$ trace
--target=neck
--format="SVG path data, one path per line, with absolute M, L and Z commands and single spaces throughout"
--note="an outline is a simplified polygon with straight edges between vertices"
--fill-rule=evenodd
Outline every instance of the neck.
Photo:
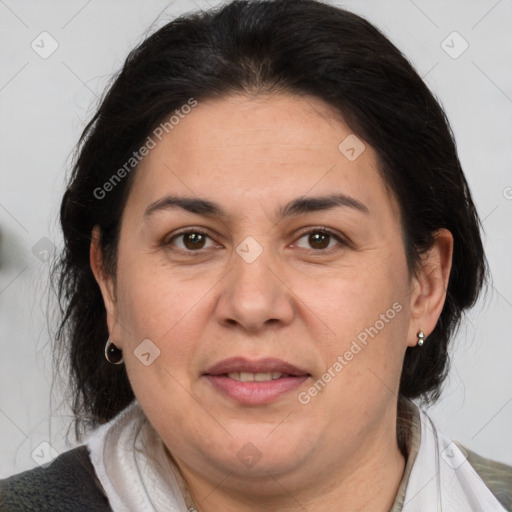
M 326 463 L 317 471 L 309 470 L 305 478 L 274 477 L 269 472 L 267 482 L 255 489 L 253 485 L 245 486 L 232 472 L 215 482 L 179 464 L 198 512 L 262 512 L 279 510 L 283 512 L 297 512 L 307 510 L 321 510 L 327 512 L 388 512 L 392 506 L 405 469 L 405 458 L 400 449 L 396 433 L 396 409 L 390 420 L 384 423 L 390 427 L 381 429 L 363 443 L 360 448 L 352 453 L 349 461 L 345 461 L 334 466 Z

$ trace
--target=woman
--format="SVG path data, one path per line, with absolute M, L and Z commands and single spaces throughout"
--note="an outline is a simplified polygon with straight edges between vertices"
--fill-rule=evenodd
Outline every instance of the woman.
M 56 275 L 65 312 L 58 336 L 71 364 L 77 432 L 86 434 L 83 445 L 60 456 L 47 468 L 29 471 L 1 482 L 3 510 L 85 510 L 264 511 L 268 510 L 425 511 L 510 511 L 512 468 L 484 459 L 447 439 L 412 400 L 430 403 L 436 400 L 448 369 L 448 345 L 463 311 L 474 303 L 485 280 L 486 266 L 477 216 L 444 112 L 406 59 L 375 27 L 352 13 L 313 0 L 233 2 L 215 10 L 176 19 L 154 34 L 131 53 L 82 137 L 74 171 L 60 208 L 65 247 Z

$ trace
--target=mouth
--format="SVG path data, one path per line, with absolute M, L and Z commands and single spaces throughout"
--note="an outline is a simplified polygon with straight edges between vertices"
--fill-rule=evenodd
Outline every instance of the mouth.
M 244 382 L 267 382 L 273 380 L 279 379 L 285 377 L 290 377 L 290 375 L 280 372 L 271 371 L 267 372 L 260 372 L 256 373 L 248 372 L 230 372 L 225 375 L 229 378 L 237 381 Z
M 252 405 L 261 405 L 270 403 L 295 390 L 306 380 L 311 376 L 307 371 L 282 360 L 270 358 L 254 361 L 239 357 L 224 360 L 211 367 L 203 375 L 212 386 L 215 392 L 239 404 Z

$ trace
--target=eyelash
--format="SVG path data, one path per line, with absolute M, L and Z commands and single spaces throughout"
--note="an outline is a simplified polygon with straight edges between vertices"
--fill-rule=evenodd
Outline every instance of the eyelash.
M 312 253 L 317 253 L 330 254 L 335 251 L 340 250 L 340 246 L 349 246 L 349 243 L 337 234 L 328 228 L 319 226 L 301 233 L 296 240 L 298 241 L 305 236 L 316 233 L 320 233 L 328 235 L 335 239 L 339 245 L 333 247 L 322 249 L 304 249 Z M 188 228 L 188 229 L 175 234 L 164 243 L 164 246 L 172 245 L 173 241 L 181 236 L 194 233 L 195 234 L 200 234 L 212 240 L 212 237 L 204 230 L 200 228 Z M 189 254 L 203 254 L 206 249 L 188 250 L 177 248 L 177 250 Z

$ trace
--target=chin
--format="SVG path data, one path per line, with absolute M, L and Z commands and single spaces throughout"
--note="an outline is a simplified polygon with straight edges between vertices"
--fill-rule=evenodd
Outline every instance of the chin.
M 275 475 L 288 473 L 304 463 L 308 457 L 308 452 L 313 450 L 311 435 L 307 436 L 308 444 L 301 442 L 306 436 L 295 432 L 291 432 L 285 428 L 278 435 L 274 426 L 265 425 L 263 426 L 251 426 L 239 429 L 239 435 L 232 431 L 233 437 L 224 451 L 220 454 L 224 463 L 230 466 L 229 470 L 244 475 L 260 476 L 268 479 L 269 473 Z

